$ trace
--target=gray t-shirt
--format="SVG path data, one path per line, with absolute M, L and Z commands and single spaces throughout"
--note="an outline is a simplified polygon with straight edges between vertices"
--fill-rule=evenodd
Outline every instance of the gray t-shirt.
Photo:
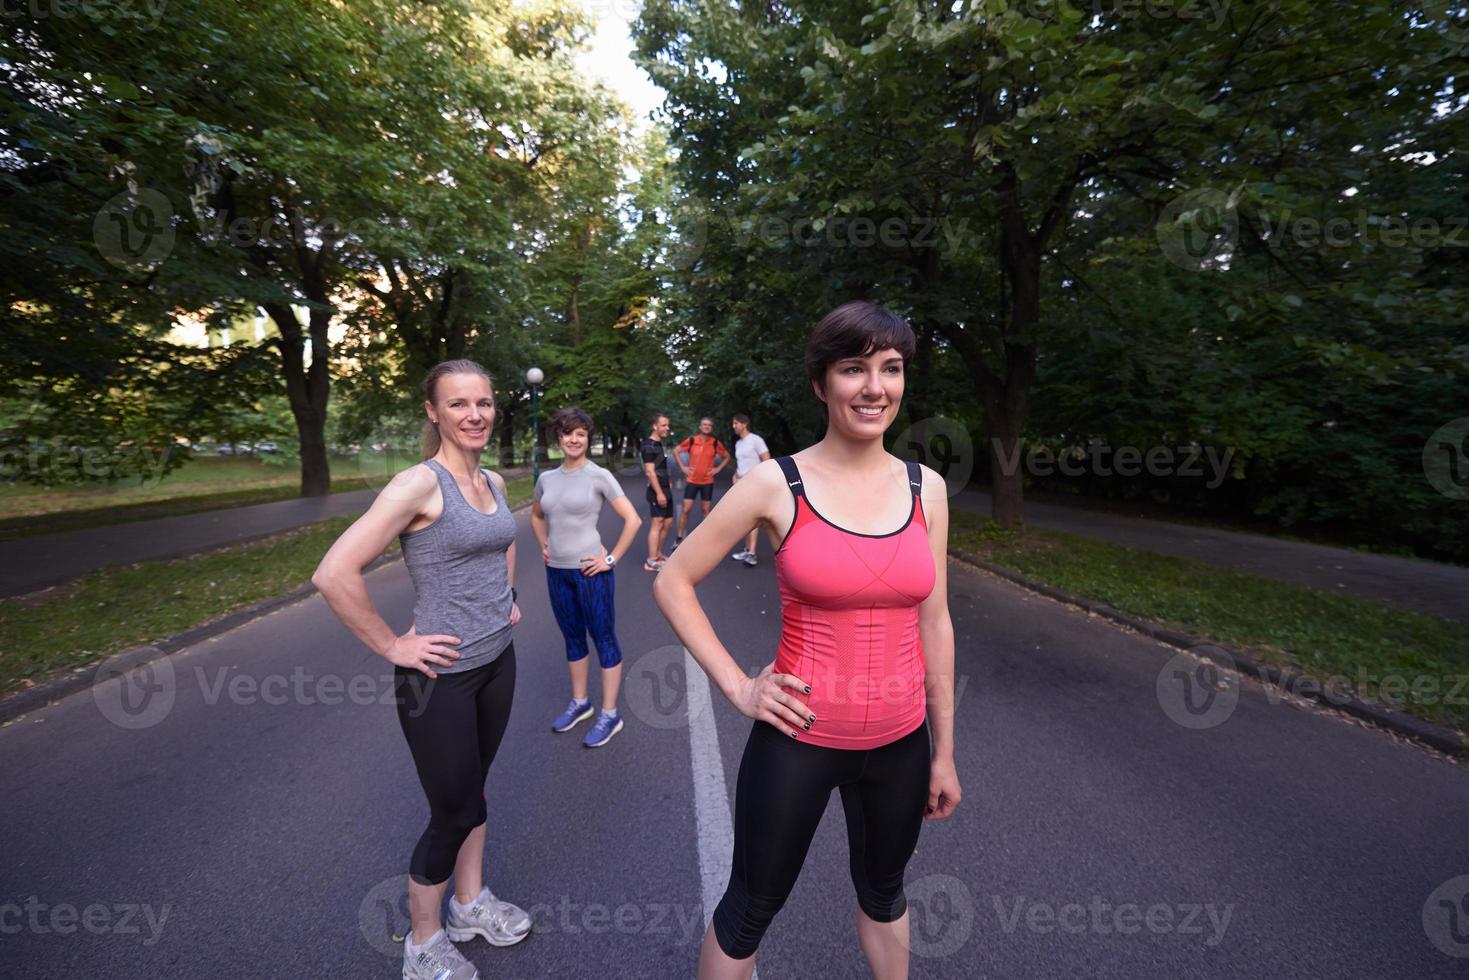
M 541 473 L 535 488 L 535 498 L 539 503 L 547 519 L 549 560 L 550 567 L 564 569 L 580 569 L 582 557 L 599 555 L 602 544 L 597 529 L 597 522 L 603 503 L 625 495 L 613 474 L 589 460 L 575 470 L 567 471 L 563 466 Z

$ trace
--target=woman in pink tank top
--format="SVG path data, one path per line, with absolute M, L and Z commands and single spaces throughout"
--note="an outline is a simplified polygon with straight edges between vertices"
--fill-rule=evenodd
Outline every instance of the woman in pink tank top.
M 751 977 L 760 940 L 790 893 L 833 789 L 840 792 L 847 821 L 860 944 L 878 980 L 907 976 L 909 933 L 902 879 L 924 820 L 949 817 L 961 799 L 953 748 L 954 643 L 946 596 L 947 500 L 942 479 L 926 468 L 888 455 L 881 439 L 899 410 L 915 341 L 907 321 L 872 303 L 855 301 L 828 313 L 813 331 L 804 359 L 814 392 L 827 408 L 827 432 L 819 443 L 793 456 L 764 461 L 736 484 L 664 566 L 654 586 L 655 599 L 686 647 L 717 686 L 753 723 L 738 773 L 731 877 L 701 947 L 700 980 Z M 729 654 L 697 600 L 696 587 L 752 528 L 764 527 L 773 542 L 782 609 L 782 633 L 774 661 L 751 678 Z

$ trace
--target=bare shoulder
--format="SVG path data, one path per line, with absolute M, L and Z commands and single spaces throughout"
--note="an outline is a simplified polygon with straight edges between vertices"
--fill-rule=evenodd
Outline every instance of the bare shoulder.
M 925 499 L 934 498 L 940 498 L 947 499 L 946 482 L 944 478 L 934 470 L 925 464 L 920 463 L 919 468 L 922 480 L 922 492 Z
M 385 492 L 391 491 L 393 498 L 403 500 L 420 500 L 428 496 L 438 488 L 438 478 L 434 471 L 425 463 L 421 462 L 405 469 L 396 474 L 388 483 Z
M 775 458 L 770 458 L 756 464 L 748 473 L 741 477 L 740 483 L 750 482 L 752 488 L 766 491 L 785 488 L 786 482 L 782 469 Z

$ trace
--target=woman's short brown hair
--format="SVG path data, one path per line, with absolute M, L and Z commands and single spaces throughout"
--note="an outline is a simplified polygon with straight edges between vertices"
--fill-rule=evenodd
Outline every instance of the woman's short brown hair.
M 865 357 L 877 351 L 895 348 L 903 360 L 905 369 L 915 354 L 916 342 L 912 328 L 904 318 L 874 303 L 867 301 L 853 301 L 840 306 L 826 314 L 816 326 L 808 342 L 804 360 L 808 375 L 820 390 L 824 390 L 825 372 L 830 365 L 846 358 Z
M 593 421 L 588 413 L 578 407 L 565 407 L 556 411 L 549 421 L 550 431 L 558 438 L 579 429 L 585 429 L 589 440 L 594 432 Z

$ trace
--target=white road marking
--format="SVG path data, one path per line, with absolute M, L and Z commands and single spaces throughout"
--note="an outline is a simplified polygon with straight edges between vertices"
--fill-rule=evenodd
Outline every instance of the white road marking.
M 727 885 L 733 845 L 731 808 L 708 681 L 704 672 L 685 647 L 686 706 L 690 723 L 691 757 L 702 895 L 706 928 Z M 759 980 L 757 971 L 751 980 Z

